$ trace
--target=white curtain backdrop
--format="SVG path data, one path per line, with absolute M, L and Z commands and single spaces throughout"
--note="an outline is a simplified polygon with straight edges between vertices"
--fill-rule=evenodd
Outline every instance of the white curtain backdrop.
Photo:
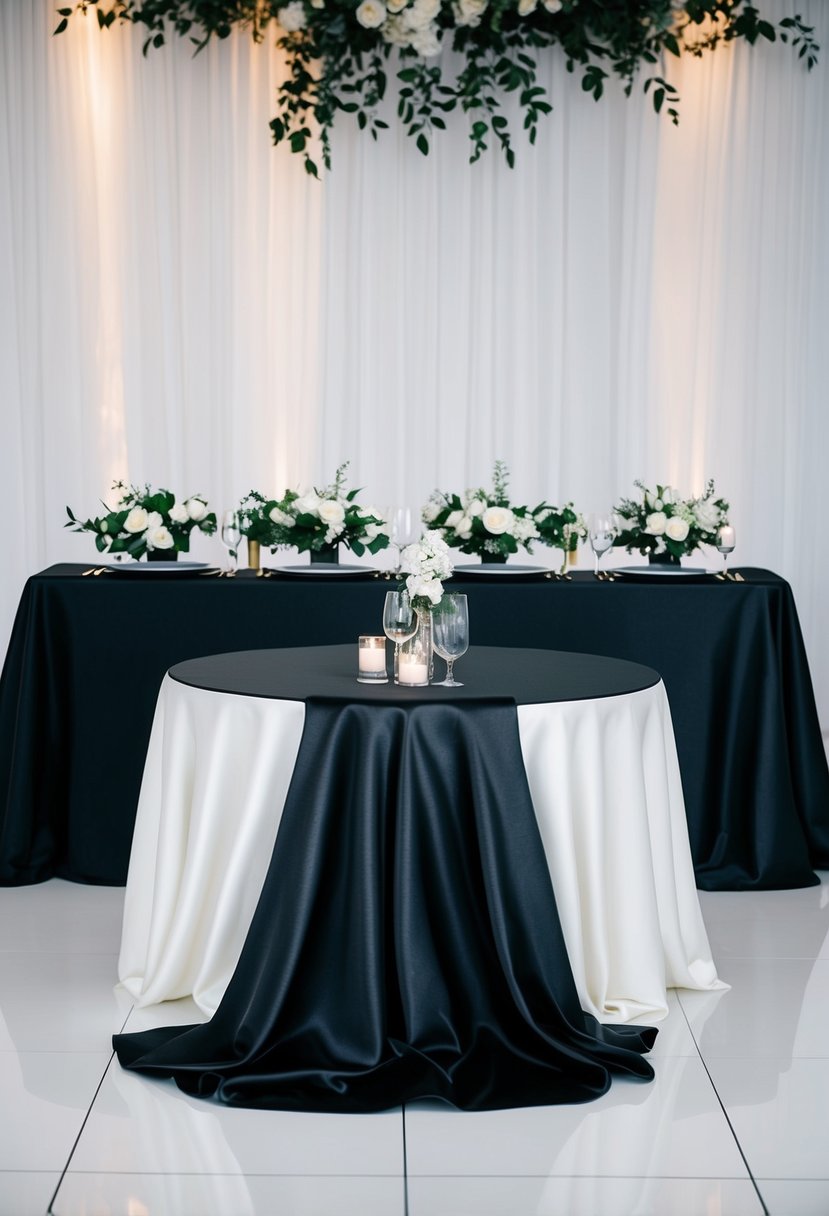
M 682 96 L 680 127 L 655 117 L 646 98 L 609 95 L 597 106 L 553 54 L 542 68 L 556 107 L 531 150 L 515 122 L 518 166 L 510 173 L 495 150 L 470 167 L 463 120 L 458 118 L 426 159 L 395 129 L 374 145 L 343 118 L 335 135 L 333 171 L 319 184 L 306 176 L 299 158 L 270 147 L 268 125 L 281 66 L 277 52 L 236 36 L 194 58 L 180 39 L 142 59 L 140 32 L 77 19 L 56 39 L 53 0 L 0 0 L 0 474 L 6 522 L 0 605 L 0 653 L 26 576 L 54 561 L 93 559 L 92 540 L 62 530 L 65 503 L 91 514 L 115 477 L 207 494 L 218 511 L 253 487 L 269 492 L 330 480 L 342 459 L 368 502 L 418 506 L 435 486 L 457 490 L 487 482 L 496 456 L 509 462 L 513 493 L 522 501 L 573 499 L 585 511 L 608 507 L 640 477 L 697 492 L 710 475 L 731 503 L 740 563 L 768 566 L 792 581 L 824 722 L 829 725 L 829 637 L 821 627 L 829 592 L 829 570 L 821 542 L 829 426 L 824 392 L 829 372 L 829 6 L 821 0 L 762 0 L 773 19 L 798 11 L 817 26 L 823 61 L 810 75 L 785 47 L 737 47 L 665 67 Z M 219 542 L 198 538 L 195 556 L 218 555 Z

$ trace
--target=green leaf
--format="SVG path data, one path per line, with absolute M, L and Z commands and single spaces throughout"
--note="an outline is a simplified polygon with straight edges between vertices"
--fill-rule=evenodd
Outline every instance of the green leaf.
M 68 22 L 66 18 L 63 18 L 59 23 L 53 33 L 57 35 L 65 31 L 68 25 Z
M 660 111 L 665 98 L 665 89 L 660 87 L 654 91 L 653 98 L 653 103 L 654 109 L 657 113 Z
M 419 151 L 425 156 L 429 154 L 429 143 L 426 135 L 422 133 L 417 136 L 416 145 Z

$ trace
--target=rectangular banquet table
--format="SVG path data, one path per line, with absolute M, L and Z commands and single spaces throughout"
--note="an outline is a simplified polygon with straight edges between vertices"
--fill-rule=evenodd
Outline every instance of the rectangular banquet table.
M 357 572 L 354 577 L 215 578 L 82 576 L 83 565 L 58 565 L 28 580 L 20 602 L 0 685 L 0 882 L 7 885 L 42 881 L 54 875 L 87 883 L 125 882 L 135 811 L 158 688 L 168 668 L 185 659 L 234 649 L 353 642 L 359 633 L 379 631 L 384 593 L 393 583 Z M 651 665 L 661 673 L 671 707 L 697 882 L 704 889 L 799 887 L 815 883 L 813 868 L 829 868 L 829 776 L 794 599 L 788 583 L 767 571 L 744 569 L 742 585 L 708 580 L 678 584 L 602 583 L 580 573 L 569 582 L 496 575 L 452 580 L 469 595 L 473 645 L 517 645 L 596 653 Z
M 607 1090 L 612 1072 L 653 1075 L 641 1058 L 653 1035 L 628 1024 L 666 1016 L 666 986 L 719 988 L 697 900 L 669 710 L 658 673 L 640 665 L 596 656 L 519 648 L 477 647 L 462 659 L 462 688 L 357 684 L 351 645 L 228 653 L 177 664 L 163 684 L 147 758 L 128 879 L 119 975 L 141 1004 L 192 994 L 212 1018 L 208 1024 L 115 1036 L 120 1063 L 230 1104 L 298 1109 L 371 1111 L 428 1095 L 468 1110 L 590 1099 Z

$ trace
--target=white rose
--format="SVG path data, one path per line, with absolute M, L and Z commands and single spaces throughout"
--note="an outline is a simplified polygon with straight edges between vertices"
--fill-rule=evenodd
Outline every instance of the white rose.
M 312 8 L 317 10 L 325 8 L 325 0 L 310 0 L 311 6 Z
M 487 508 L 482 514 L 482 522 L 487 531 L 494 535 L 499 535 L 505 533 L 511 528 L 514 517 L 511 509 L 497 506 Z
M 186 506 L 182 503 L 174 503 L 169 512 L 170 517 L 173 522 L 180 523 L 186 523 L 189 519 L 189 513 Z
M 407 27 L 411 30 L 421 30 L 429 26 L 438 13 L 440 6 L 440 0 L 414 0 L 413 4 L 403 13 L 403 19 Z
M 562 8 L 562 0 L 543 0 L 543 4 L 545 9 L 552 14 L 558 13 Z
M 663 498 L 665 504 L 674 504 L 679 501 L 677 491 L 669 486 L 663 488 L 662 498 Z
M 474 26 L 478 25 L 487 6 L 487 0 L 456 0 L 454 7 L 457 25 L 462 26 Z
M 206 504 L 203 500 L 194 497 L 187 501 L 186 506 L 188 514 L 191 520 L 197 522 L 203 519 L 207 512 L 207 508 Z
M 528 16 L 534 12 L 537 6 L 537 0 L 519 0 L 518 7 L 518 14 L 523 17 Z
M 687 538 L 689 531 L 689 525 L 686 520 L 678 516 L 669 518 L 664 530 L 669 539 L 679 543 L 683 542 Z
M 355 14 L 358 22 L 366 28 L 372 29 L 381 27 L 386 19 L 387 13 L 385 5 L 378 0 L 362 0 Z
M 309 493 L 296 499 L 293 504 L 293 509 L 299 514 L 309 514 L 319 516 L 320 500 L 316 494 Z
M 278 22 L 287 33 L 297 32 L 305 27 L 306 22 L 304 6 L 301 0 L 290 0 L 292 1 L 280 9 L 277 15 Z
M 409 42 L 410 32 L 408 28 L 403 22 L 403 17 L 399 16 L 393 16 L 386 21 L 382 29 L 382 34 L 385 41 L 393 45 L 402 46 L 407 46 Z
M 148 513 L 143 508 L 137 507 L 132 508 L 127 516 L 123 526 L 128 533 L 135 534 L 145 531 L 148 525 Z
M 695 518 L 700 528 L 704 531 L 709 532 L 713 532 L 719 523 L 720 515 L 719 509 L 711 499 L 705 499 L 695 504 L 693 510 Z
M 455 528 L 457 525 L 463 517 L 464 513 L 462 510 L 454 510 L 448 515 L 444 526 Z
M 294 518 L 290 515 L 282 510 L 278 507 L 273 507 L 269 513 L 269 517 L 273 523 L 286 527 L 293 527 L 295 523 Z
M 341 502 L 329 499 L 325 499 L 320 501 L 318 508 L 318 514 L 320 519 L 330 526 L 342 525 L 345 518 L 345 510 Z
M 406 6 L 409 0 L 386 0 L 386 8 L 388 13 L 396 14 L 402 11 Z
M 467 506 L 466 513 L 471 516 L 478 516 L 483 514 L 486 504 L 479 498 L 473 498 Z
M 164 521 L 162 515 L 156 511 L 148 513 L 147 520 L 147 530 L 152 531 L 162 526 Z
M 440 37 L 436 28 L 432 24 L 428 26 L 414 30 L 410 36 L 409 43 L 414 50 L 423 58 L 430 58 L 439 55 L 441 51 Z
M 421 515 L 423 522 L 429 523 L 433 522 L 441 509 L 439 504 L 433 501 L 429 501 L 423 508 Z
M 174 538 L 165 525 L 161 525 L 147 532 L 146 539 L 147 548 L 151 550 L 154 549 L 159 549 L 163 550 L 170 549 L 174 546 Z
M 456 535 L 461 539 L 465 540 L 471 538 L 472 521 L 469 516 L 464 515 L 458 522 L 455 528 Z
M 661 535 L 665 532 L 667 523 L 667 518 L 664 512 L 654 512 L 647 516 L 645 532 L 651 535 L 657 536 Z

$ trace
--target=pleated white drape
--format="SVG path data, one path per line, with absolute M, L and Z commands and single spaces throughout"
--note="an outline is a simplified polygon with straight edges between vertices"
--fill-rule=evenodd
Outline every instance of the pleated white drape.
M 5 640 L 24 577 L 51 562 L 92 557 L 91 540 L 62 531 L 64 504 L 91 513 L 115 476 L 208 494 L 219 511 L 248 491 L 327 481 L 344 458 L 369 501 L 416 506 L 436 485 L 455 490 L 487 481 L 496 456 L 508 461 L 519 500 L 573 498 L 584 511 L 608 506 L 640 476 L 696 491 L 710 475 L 731 502 L 740 562 L 770 566 L 791 580 L 796 593 L 824 722 L 829 722 L 829 640 L 820 628 L 829 594 L 829 575 L 821 546 L 829 420 L 824 401 L 829 374 L 829 68 L 829 6 L 817 0 L 763 0 L 774 19 L 798 10 L 817 27 L 824 60 L 810 76 L 782 47 L 728 47 L 707 58 L 665 65 L 682 96 L 680 128 L 654 116 L 646 99 L 609 96 L 596 106 L 554 54 L 543 65 L 555 107 L 531 150 L 516 127 L 517 168 L 510 173 L 496 153 L 469 167 L 463 119 L 436 140 L 428 160 L 394 129 L 376 145 L 342 121 L 334 137 L 334 169 L 320 184 L 306 177 L 299 159 L 270 147 L 267 123 L 281 66 L 277 52 L 236 36 L 196 57 L 178 40 L 142 59 L 140 32 L 76 20 L 55 40 L 52 0 L 0 0 L 0 479 L 7 522 L 0 601 L 0 636 Z M 197 557 L 219 544 L 199 539 Z

